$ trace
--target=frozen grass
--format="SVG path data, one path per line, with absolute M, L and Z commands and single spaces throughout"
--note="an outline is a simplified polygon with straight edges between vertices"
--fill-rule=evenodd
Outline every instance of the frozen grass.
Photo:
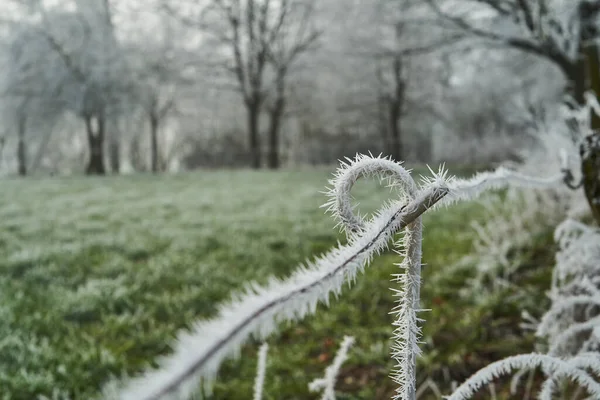
M 304 259 L 328 249 L 342 236 L 332 229 L 332 222 L 319 207 L 326 200 L 322 192 L 331 173 L 330 169 L 270 172 L 222 171 L 155 177 L 84 178 L 0 181 L 0 384 L 2 399 L 33 400 L 37 394 L 51 395 L 54 389 L 78 399 L 90 399 L 110 374 L 132 373 L 168 349 L 169 338 L 182 327 L 215 311 L 215 305 L 248 280 L 264 281 L 270 275 L 286 276 Z M 525 337 L 518 327 L 520 308 L 544 311 L 543 291 L 548 287 L 553 250 L 544 246 L 551 236 L 539 238 L 540 248 L 532 248 L 532 266 L 525 265 L 516 277 L 522 289 L 530 284 L 531 298 L 511 299 L 507 289 L 494 295 L 487 303 L 473 303 L 469 297 L 458 298 L 458 293 L 472 273 L 469 268 L 446 274 L 444 268 L 470 252 L 474 232 L 469 228 L 474 204 L 462 204 L 425 215 L 423 308 L 434 308 L 426 314 L 424 355 L 419 376 L 448 384 L 453 378 L 460 381 L 490 361 L 531 350 L 531 337 Z M 322 374 L 345 334 L 352 334 L 357 341 L 339 379 L 340 399 L 389 398 L 392 390 L 386 377 L 391 363 L 387 354 L 391 332 L 389 277 L 394 270 L 395 255 L 379 256 L 363 278 L 326 312 L 321 312 L 271 338 L 264 399 L 313 399 L 307 384 Z M 241 360 L 226 363 L 215 389 L 214 399 L 247 399 L 252 390 L 258 345 L 245 346 Z M 360 182 L 353 192 L 361 204 L 361 211 L 376 209 L 388 193 L 375 182 Z

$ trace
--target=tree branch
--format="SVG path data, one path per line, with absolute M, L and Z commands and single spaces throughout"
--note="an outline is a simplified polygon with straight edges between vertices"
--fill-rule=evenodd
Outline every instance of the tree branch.
M 501 43 L 507 46 L 536 55 L 541 56 L 551 61 L 556 64 L 562 69 L 566 76 L 571 77 L 573 73 L 574 63 L 564 54 L 556 48 L 556 45 L 547 38 L 543 43 L 538 43 L 523 38 L 500 35 L 496 33 L 474 27 L 461 18 L 450 15 L 441 10 L 434 0 L 425 0 L 439 17 L 450 22 L 463 31 L 477 37 Z

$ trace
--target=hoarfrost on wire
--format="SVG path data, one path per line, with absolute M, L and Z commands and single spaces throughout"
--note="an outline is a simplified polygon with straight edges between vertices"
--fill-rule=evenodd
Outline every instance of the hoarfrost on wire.
M 216 318 L 198 323 L 191 332 L 181 334 L 174 346 L 174 354 L 162 360 L 160 368 L 125 383 L 125 387 L 111 394 L 120 399 L 181 399 L 197 392 L 199 381 L 207 391 L 216 376 L 219 365 L 225 357 L 239 355 L 240 347 L 250 334 L 264 340 L 281 321 L 298 319 L 309 313 L 314 313 L 318 302 L 328 304 L 330 293 L 340 294 L 344 281 L 351 283 L 376 255 L 393 242 L 404 261 L 398 264 L 405 272 L 394 275 L 393 280 L 401 285 L 395 292 L 398 298 L 396 308 L 391 312 L 396 315 L 392 357 L 398 363 L 391 376 L 398 385 L 394 399 L 409 400 L 415 399 L 415 369 L 421 320 L 415 314 L 420 310 L 419 300 L 421 250 L 421 214 L 431 208 L 476 197 L 486 190 L 514 185 L 526 187 L 551 187 L 561 184 L 564 178 L 562 174 L 541 179 L 533 178 L 504 168 L 480 174 L 466 180 L 449 177 L 443 168 L 417 185 L 401 165 L 385 158 L 360 156 L 344 162 L 331 182 L 332 186 L 328 193 L 330 200 L 326 205 L 348 237 L 348 244 L 341 245 L 297 270 L 291 277 L 284 281 L 273 279 L 266 285 L 249 284 L 247 289 L 222 307 Z M 452 399 L 466 399 L 481 386 L 497 376 L 516 370 L 541 366 L 550 378 L 567 377 L 579 383 L 593 394 L 598 393 L 597 384 L 584 369 L 597 366 L 588 358 L 565 361 L 553 355 L 529 354 L 496 362 L 479 372 L 457 389 Z M 353 212 L 350 191 L 357 179 L 374 175 L 391 187 L 403 189 L 398 200 L 388 202 L 368 221 Z M 404 235 L 397 241 L 392 241 L 395 234 L 403 231 Z M 259 362 L 259 378 L 262 369 Z

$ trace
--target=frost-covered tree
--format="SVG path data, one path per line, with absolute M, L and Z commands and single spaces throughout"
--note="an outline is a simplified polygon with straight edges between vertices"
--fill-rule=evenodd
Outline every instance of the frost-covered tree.
M 16 138 L 16 150 L 17 172 L 20 176 L 26 176 L 36 164 L 35 160 L 39 158 L 41 154 L 35 156 L 31 159 L 31 148 L 34 143 L 38 142 L 38 152 L 43 151 L 45 141 L 52 133 L 54 125 L 61 114 L 61 110 L 51 103 L 44 101 L 44 99 L 33 95 L 10 95 L 6 94 L 2 103 L 2 111 L 4 126 L 7 136 Z
M 541 0 L 537 1 L 519 0 L 428 0 L 434 11 L 450 29 L 467 33 L 488 43 L 496 44 L 535 55 L 551 62 L 563 73 L 567 83 L 566 90 L 575 106 L 582 106 L 586 104 L 585 93 L 590 90 L 600 97 L 600 48 L 598 44 L 600 37 L 600 1 L 594 0 Z M 600 224 L 600 132 L 600 117 L 591 115 L 591 122 L 593 133 L 579 139 L 581 147 L 581 159 L 582 185 L 596 221 Z
M 60 104 L 64 112 L 70 112 L 80 117 L 84 123 L 89 149 L 89 160 L 86 167 L 87 174 L 104 174 L 106 170 L 104 162 L 105 140 L 107 136 L 107 126 L 109 119 L 116 111 L 123 95 L 128 87 L 125 71 L 110 20 L 109 2 L 102 0 L 83 0 L 76 2 L 76 9 L 64 7 L 60 4 L 46 9 L 42 3 L 27 8 L 25 16 L 12 24 L 14 47 L 18 46 L 23 50 L 14 69 L 20 71 L 19 87 L 13 87 L 17 91 L 33 92 L 56 104 Z
M 384 0 L 361 4 L 358 12 L 362 28 L 350 33 L 349 40 L 345 44 L 347 53 L 352 57 L 361 57 L 373 67 L 375 82 L 368 87 L 376 90 L 375 99 L 380 128 L 383 138 L 385 153 L 390 155 L 395 159 L 406 159 L 406 141 L 402 119 L 415 109 L 414 93 L 420 92 L 419 80 L 411 82 L 411 75 L 429 60 L 418 57 L 436 52 L 459 41 L 462 35 L 443 35 L 435 29 L 423 30 L 423 21 L 426 16 L 421 2 L 410 0 L 394 1 Z
M 133 12 L 148 16 L 143 26 L 134 26 L 127 38 L 127 55 L 128 65 L 133 81 L 133 100 L 141 109 L 148 123 L 148 134 L 150 145 L 150 168 L 153 173 L 158 173 L 165 168 L 165 150 L 161 148 L 160 132 L 169 116 L 175 114 L 182 87 L 195 84 L 193 79 L 185 76 L 187 60 L 179 43 L 185 35 L 179 25 L 172 18 L 166 18 L 163 12 L 149 13 L 146 7 L 137 6 Z
M 285 0 L 281 2 L 278 22 L 281 26 L 280 33 L 275 35 L 268 46 L 268 61 L 273 71 L 274 78 L 270 89 L 267 93 L 267 109 L 269 117 L 268 136 L 268 150 L 267 163 L 269 168 L 274 169 L 280 167 L 280 133 L 286 105 L 286 101 L 289 96 L 289 77 L 298 58 L 313 47 L 319 38 L 322 32 L 315 27 L 315 0 L 299 2 Z
M 45 145 L 52 133 L 54 124 L 61 116 L 64 111 L 64 105 L 60 100 L 53 97 L 57 90 L 54 81 L 47 80 L 41 83 L 38 79 L 42 66 L 32 62 L 30 58 L 31 54 L 41 49 L 35 47 L 33 33 L 20 26 L 11 24 L 7 35 L 0 50 L 3 74 L 0 78 L 0 103 L 4 124 L 4 128 L 9 137 L 16 137 L 16 151 L 17 171 L 19 175 L 24 176 L 37 165 L 39 159 L 45 149 Z M 35 142 L 40 142 L 36 155 L 30 160 L 30 147 Z
M 299 56 L 309 50 L 319 36 L 315 23 L 314 2 L 297 0 L 210 0 L 195 15 L 189 11 L 190 7 L 181 8 L 181 2 L 166 2 L 169 10 L 179 21 L 208 35 L 206 41 L 214 47 L 214 60 L 210 62 L 229 81 L 233 78 L 234 85 L 229 84 L 242 98 L 246 113 L 246 126 L 252 168 L 260 168 L 262 164 L 261 126 L 260 121 L 262 113 L 268 109 L 270 117 L 269 138 L 269 167 L 276 168 L 279 164 L 279 135 L 281 120 L 285 108 L 286 86 L 288 77 Z M 182 3 L 188 7 L 191 3 Z

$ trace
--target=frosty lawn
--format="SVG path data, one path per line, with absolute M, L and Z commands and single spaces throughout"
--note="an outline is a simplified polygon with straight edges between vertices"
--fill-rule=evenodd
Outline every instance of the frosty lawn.
M 0 196 L 0 387 L 3 398 L 30 400 L 40 393 L 50 397 L 64 393 L 78 399 L 89 399 L 111 374 L 132 373 L 168 349 L 168 339 L 180 328 L 215 311 L 215 305 L 247 280 L 264 281 L 271 273 L 283 277 L 308 257 L 328 249 L 342 236 L 332 229 L 331 221 L 319 207 L 325 200 L 322 191 L 333 169 L 271 172 L 222 171 L 159 177 L 78 178 L 13 181 L 3 181 Z M 547 290 L 553 249 L 531 249 L 536 268 L 524 264 L 518 285 L 532 288 L 528 298 L 510 298 L 510 288 L 477 306 L 457 295 L 471 272 L 465 269 L 448 273 L 448 267 L 470 251 L 473 233 L 469 225 L 478 206 L 464 204 L 452 207 L 453 213 L 442 210 L 425 216 L 423 307 L 434 309 L 427 314 L 422 377 L 428 375 L 440 384 L 462 379 L 491 360 L 531 350 L 531 339 L 519 330 L 520 308 L 545 310 L 543 291 Z M 352 394 L 340 399 L 389 398 L 391 387 L 385 377 L 389 369 L 388 342 L 391 335 L 389 276 L 393 269 L 394 256 L 379 257 L 353 290 L 344 293 L 345 301 L 332 303 L 334 307 L 272 337 L 265 394 L 278 399 L 313 399 L 306 384 L 321 374 L 345 334 L 351 334 L 358 339 L 342 372 L 338 389 Z M 214 399 L 247 399 L 252 390 L 258 345 L 246 346 L 240 361 L 227 362 L 215 391 Z M 362 211 L 377 209 L 388 193 L 374 182 L 365 181 L 354 190 Z M 550 237 L 541 237 L 540 244 L 548 243 Z

